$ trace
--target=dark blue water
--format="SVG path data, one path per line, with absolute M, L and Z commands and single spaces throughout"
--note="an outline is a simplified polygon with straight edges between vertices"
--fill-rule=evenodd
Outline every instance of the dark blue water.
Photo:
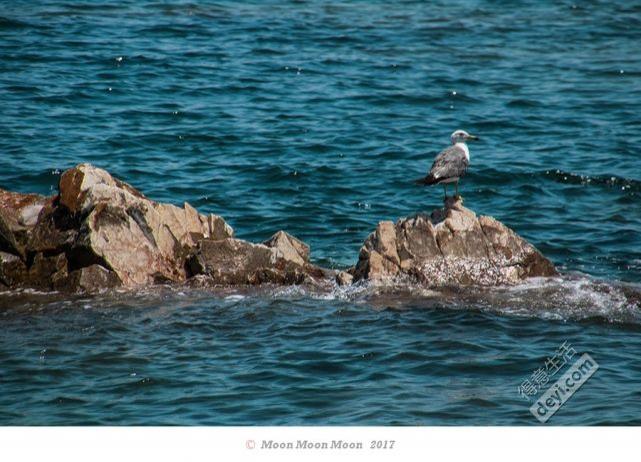
M 536 424 L 517 388 L 564 341 L 593 356 L 602 367 L 550 421 L 559 424 L 641 424 L 640 309 L 641 259 L 641 2 L 458 1 L 420 2 L 229 1 L 132 2 L 3 1 L 0 17 L 0 188 L 52 194 L 60 171 L 85 160 L 105 168 L 157 200 L 192 204 L 200 210 L 224 215 L 242 239 L 261 240 L 282 228 L 311 244 L 314 262 L 337 269 L 354 263 L 363 240 L 380 219 L 393 219 L 439 206 L 441 189 L 415 189 L 409 180 L 422 175 L 454 129 L 464 128 L 484 140 L 471 146 L 472 168 L 461 184 L 467 207 L 502 220 L 532 242 L 571 277 L 493 293 L 435 294 L 411 287 L 395 292 L 369 288 L 323 294 L 271 289 L 257 293 L 205 293 L 170 289 L 66 301 L 50 295 L 10 294 L 0 295 L 0 424 Z

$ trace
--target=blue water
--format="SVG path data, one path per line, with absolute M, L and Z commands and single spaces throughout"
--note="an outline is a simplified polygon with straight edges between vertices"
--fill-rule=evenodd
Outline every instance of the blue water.
M 441 189 L 417 189 L 409 181 L 422 175 L 454 129 L 463 128 L 483 138 L 471 148 L 471 170 L 460 185 L 468 207 L 501 220 L 532 242 L 567 275 L 564 279 L 486 294 L 431 294 L 411 286 L 398 292 L 362 288 L 317 294 L 295 289 L 215 293 L 168 289 L 81 299 L 38 294 L 0 294 L 0 424 L 537 424 L 516 389 L 564 341 L 593 356 L 601 368 L 549 422 L 559 424 L 640 424 L 641 266 L 641 3 L 624 1 L 536 1 L 340 2 L 310 1 L 73 2 L 53 1 L 0 1 L 0 188 L 53 194 L 61 171 L 84 160 L 105 168 L 157 200 L 183 203 L 224 216 L 240 237 L 258 241 L 282 228 L 311 244 L 314 263 L 338 269 L 353 264 L 363 240 L 380 219 L 394 219 L 440 205 Z

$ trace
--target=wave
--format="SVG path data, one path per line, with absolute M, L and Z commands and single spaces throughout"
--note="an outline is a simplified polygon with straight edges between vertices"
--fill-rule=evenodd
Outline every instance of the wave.
M 374 309 L 406 310 L 431 308 L 461 310 L 474 310 L 502 315 L 566 321 L 591 321 L 621 324 L 641 324 L 641 285 L 603 281 L 578 273 L 555 278 L 533 278 L 519 285 L 488 288 L 472 287 L 452 287 L 432 289 L 409 282 L 390 281 L 374 283 L 370 282 L 343 287 L 334 287 L 330 290 L 317 289 L 301 286 L 271 288 L 266 293 L 269 297 L 291 299 L 308 297 L 321 301 L 340 301 L 370 306 Z
M 386 310 L 403 311 L 421 309 L 469 310 L 503 316 L 540 319 L 554 321 L 591 322 L 641 326 L 641 285 L 596 279 L 580 273 L 573 273 L 554 278 L 532 278 L 519 285 L 492 287 L 460 287 L 428 288 L 407 280 L 364 282 L 341 287 L 334 284 L 322 286 L 274 286 L 211 288 L 189 288 L 178 285 L 156 286 L 138 290 L 126 289 L 109 290 L 92 296 L 82 295 L 69 296 L 65 294 L 22 289 L 0 293 L 0 313 L 47 312 L 74 307 L 99 310 L 125 306 L 137 308 L 158 306 L 159 302 L 180 306 L 193 304 L 213 297 L 230 308 L 252 304 L 256 302 L 307 301 L 325 302 L 342 310 L 345 304 L 369 307 L 375 311 Z
M 586 175 L 562 171 L 563 170 L 547 170 L 543 172 L 538 172 L 538 175 L 560 183 L 601 186 L 612 187 L 637 192 L 641 191 L 641 181 L 614 175 Z
M 641 192 L 641 181 L 634 179 L 612 174 L 598 175 L 590 175 L 565 171 L 560 169 L 535 171 L 531 172 L 505 171 L 489 167 L 473 171 L 469 171 L 468 175 L 481 183 L 499 184 L 503 185 L 507 183 L 511 184 L 526 185 L 531 186 L 534 182 L 531 180 L 536 179 L 571 185 L 577 185 L 590 187 L 611 188 L 622 190 L 629 192 Z M 421 158 L 417 153 L 416 158 Z
M 502 315 L 565 321 L 591 321 L 621 324 L 641 324 L 641 285 L 599 280 L 579 273 L 574 273 L 555 278 L 533 278 L 520 285 L 488 288 L 472 287 L 452 287 L 432 289 L 407 281 L 390 281 L 375 283 L 361 283 L 344 287 L 334 287 L 331 291 L 314 290 L 301 286 L 272 289 L 270 296 L 287 298 L 308 297 L 328 301 L 337 300 L 368 305 L 376 309 L 406 310 L 410 309 L 441 308 L 457 310 L 474 310 Z
M 33 25 L 23 21 L 18 20 L 0 16 L 0 30 L 14 30 L 25 29 L 34 27 Z

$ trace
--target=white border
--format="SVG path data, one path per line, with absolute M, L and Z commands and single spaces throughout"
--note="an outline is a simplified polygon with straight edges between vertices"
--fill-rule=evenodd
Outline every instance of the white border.
M 576 428 L 546 426 L 533 428 L 519 427 L 6 427 L 0 428 L 0 460 L 10 462 L 43 460 L 72 462 L 76 461 L 107 462 L 140 460 L 167 461 L 219 461 L 240 460 L 308 461 L 363 460 L 371 461 L 392 460 L 399 462 L 409 460 L 463 461 L 482 460 L 520 462 L 550 460 L 560 461 L 625 459 L 639 451 L 636 443 L 641 435 L 640 429 L 635 427 Z M 312 441 L 339 440 L 364 441 L 363 450 L 289 450 L 247 449 L 247 440 L 254 440 L 259 447 L 261 441 L 271 439 L 280 441 L 308 439 Z M 371 450 L 367 443 L 372 440 L 395 440 L 394 449 Z

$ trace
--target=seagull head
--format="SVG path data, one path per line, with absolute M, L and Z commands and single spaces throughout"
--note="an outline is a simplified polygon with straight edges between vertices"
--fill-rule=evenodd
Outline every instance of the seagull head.
M 461 142 L 466 143 L 464 142 L 478 140 L 479 138 L 473 135 L 472 135 L 465 131 L 460 129 L 455 131 L 451 134 L 451 140 L 452 144 L 455 144 Z

